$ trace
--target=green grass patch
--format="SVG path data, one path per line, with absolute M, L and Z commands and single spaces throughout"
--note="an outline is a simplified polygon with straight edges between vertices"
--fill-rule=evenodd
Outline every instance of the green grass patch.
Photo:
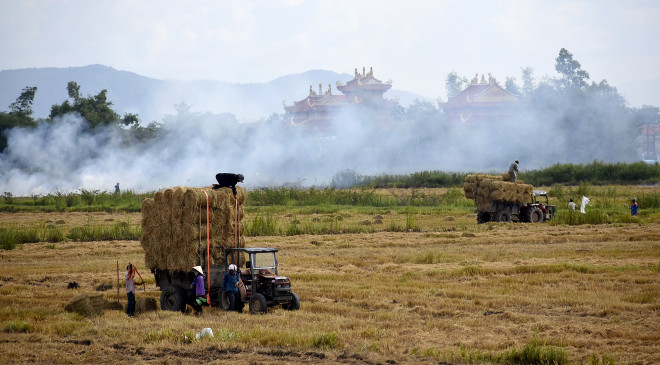
M 92 223 L 88 223 L 82 226 L 77 227 L 73 227 L 67 235 L 67 238 L 73 241 L 81 241 L 85 242 L 90 241 L 121 240 L 139 240 L 142 234 L 142 230 L 141 225 L 135 224 L 131 224 L 128 222 L 116 222 L 111 226 L 109 227 L 105 225 Z
M 568 358 L 567 353 L 563 349 L 541 344 L 534 338 L 530 343 L 519 349 L 511 349 L 501 354 L 497 359 L 499 363 L 512 364 L 522 364 L 555 365 L 568 364 Z
M 7 323 L 4 328 L 4 332 L 17 333 L 22 333 L 31 332 L 33 328 L 31 324 L 25 321 L 19 320 L 15 320 Z
M 322 349 L 335 349 L 340 348 L 340 341 L 338 336 L 334 331 L 329 333 L 323 333 L 317 334 L 313 337 L 312 342 L 312 347 Z

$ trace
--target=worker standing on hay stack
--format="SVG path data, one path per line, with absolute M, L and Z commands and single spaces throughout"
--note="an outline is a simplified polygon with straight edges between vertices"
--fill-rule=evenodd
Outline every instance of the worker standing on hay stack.
M 134 278 L 137 270 L 133 264 L 129 262 L 128 266 L 126 268 L 127 271 L 125 277 L 126 283 L 127 301 L 128 299 L 126 313 L 130 317 L 134 317 L 136 301 L 135 296 L 135 284 L 140 285 L 144 282 L 134 283 Z
M 234 195 L 237 195 L 236 188 L 236 184 L 244 181 L 244 177 L 242 174 L 224 173 L 219 173 L 215 175 L 218 182 L 218 184 L 213 184 L 213 189 L 218 189 L 224 187 L 230 187 Z
M 510 181 L 515 183 L 517 176 L 518 172 L 519 172 L 518 168 L 519 162 L 520 161 L 516 160 L 511 164 L 508 171 L 510 175 Z
M 192 271 L 196 275 L 194 280 L 190 287 L 192 294 L 190 297 L 194 299 L 190 303 L 194 310 L 196 315 L 202 314 L 202 305 L 207 303 L 206 294 L 204 286 L 203 270 L 201 266 L 194 266 Z

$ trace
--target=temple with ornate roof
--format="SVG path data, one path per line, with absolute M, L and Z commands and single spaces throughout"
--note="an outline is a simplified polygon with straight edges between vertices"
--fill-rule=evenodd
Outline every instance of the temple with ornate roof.
M 453 97 L 449 97 L 447 103 L 438 102 L 439 108 L 443 110 L 450 120 L 473 123 L 492 122 L 514 116 L 518 113 L 519 103 L 520 97 L 509 92 L 499 86 L 495 78 L 488 74 L 488 82 L 482 73 L 480 82 L 477 73 L 468 87 Z
M 638 146 L 640 146 L 640 153 L 643 160 L 651 162 L 652 161 L 660 161 L 660 144 L 660 124 L 644 124 L 640 126 L 640 134 L 636 141 Z
M 321 130 L 328 128 L 332 123 L 337 122 L 342 113 L 352 113 L 362 119 L 377 120 L 391 120 L 391 115 L 398 105 L 398 100 L 387 100 L 382 95 L 392 87 L 391 81 L 383 82 L 374 77 L 372 67 L 367 74 L 364 66 L 361 74 L 356 67 L 354 78 L 345 84 L 338 81 L 336 84 L 337 88 L 343 94 L 333 94 L 331 85 L 324 91 L 321 83 L 316 93 L 310 85 L 308 97 L 296 102 L 291 106 L 284 105 L 285 110 L 290 118 L 291 125 L 296 126 L 304 125 Z

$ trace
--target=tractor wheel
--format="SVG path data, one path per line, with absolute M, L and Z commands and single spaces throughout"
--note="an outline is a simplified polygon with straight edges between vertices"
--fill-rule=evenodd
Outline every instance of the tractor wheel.
M 536 223 L 543 222 L 543 218 L 544 219 L 542 210 L 538 207 L 533 207 L 529 210 L 528 217 L 528 221 L 534 223 Z
M 166 287 L 162 290 L 161 295 L 160 301 L 162 310 L 175 311 L 179 311 L 184 312 L 186 305 L 185 299 L 186 295 L 185 291 L 181 286 L 176 285 Z
M 291 292 L 293 298 L 291 302 L 283 304 L 282 308 L 286 310 L 299 310 L 300 308 L 300 301 L 298 296 L 295 292 Z
M 478 212 L 477 214 L 477 218 L 478 224 L 489 222 L 491 219 L 491 214 L 488 212 Z
M 265 314 L 267 311 L 267 303 L 266 299 L 262 294 L 256 293 L 254 294 L 253 294 L 249 301 L 249 305 L 250 313 L 253 314 Z
M 504 210 L 501 210 L 495 213 L 496 214 L 495 221 L 498 222 L 510 222 L 511 220 L 511 216 L 509 212 Z

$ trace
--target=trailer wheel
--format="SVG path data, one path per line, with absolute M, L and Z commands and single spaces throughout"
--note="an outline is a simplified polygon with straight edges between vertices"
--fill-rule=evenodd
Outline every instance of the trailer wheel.
M 256 293 L 254 294 L 253 294 L 249 301 L 249 305 L 250 313 L 253 314 L 265 314 L 267 311 L 267 303 L 266 299 L 262 294 Z
M 528 221 L 534 223 L 542 222 L 544 217 L 543 218 L 543 213 L 541 209 L 538 207 L 532 207 L 529 211 L 528 215 L 529 217 Z
M 291 292 L 293 299 L 289 302 L 282 305 L 282 308 L 286 310 L 299 310 L 300 308 L 300 301 L 298 296 L 295 292 Z
M 488 212 L 478 212 L 477 214 L 477 218 L 478 224 L 485 223 L 489 222 L 491 218 L 491 214 Z
M 162 290 L 161 295 L 160 301 L 162 310 L 175 311 L 179 311 L 184 312 L 186 304 L 185 299 L 186 295 L 185 291 L 181 286 L 176 285 L 166 287 Z
M 510 222 L 511 220 L 511 216 L 509 212 L 504 210 L 499 210 L 501 211 L 496 212 L 496 217 L 495 221 L 498 222 Z

